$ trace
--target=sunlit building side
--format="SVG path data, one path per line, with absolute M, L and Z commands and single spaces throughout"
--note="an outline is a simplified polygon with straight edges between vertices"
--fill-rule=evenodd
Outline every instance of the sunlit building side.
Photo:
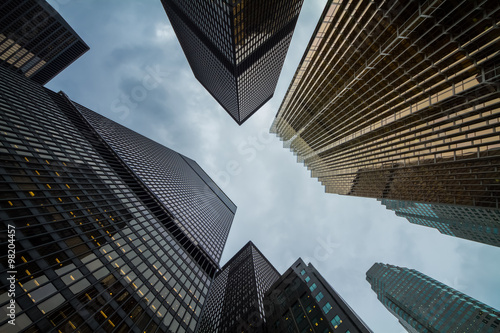
M 500 95 L 500 39 L 497 26 L 500 16 L 499 1 L 484 1 L 480 3 L 447 1 L 329 1 L 272 125 L 271 129 L 297 157 L 325 187 L 327 193 L 441 204 L 451 204 L 499 209 L 500 201 L 500 139 L 499 135 Z

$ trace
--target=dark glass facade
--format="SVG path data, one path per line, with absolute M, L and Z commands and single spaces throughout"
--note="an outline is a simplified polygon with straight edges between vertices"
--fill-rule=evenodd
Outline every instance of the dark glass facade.
M 22 74 L 36 82 L 43 85 L 49 81 L 61 71 L 90 49 L 85 43 L 58 13 L 44 0 L 4 0 L 0 5 L 0 64 Z
M 225 264 L 213 282 L 200 325 L 200 333 L 264 332 L 265 325 L 264 294 L 269 288 L 280 276 L 278 272 L 253 243 L 249 242 Z
M 199 81 L 231 116 L 240 125 L 272 97 L 274 92 L 299 14 L 303 0 L 246 0 L 237 2 L 224 0 L 209 1 L 205 0 L 194 2 L 179 0 L 162 0 L 163 5 L 195 76 Z
M 454 1 L 425 2 L 392 0 L 371 2 L 347 1 L 329 1 L 283 101 L 271 129 L 297 157 L 325 187 L 326 192 L 346 195 L 432 203 L 494 208 L 500 208 L 500 147 L 498 133 L 500 108 L 498 35 L 496 27 L 500 10 L 499 1 L 483 1 L 479 6 L 467 1 L 458 3 Z
M 477 207 L 469 207 L 453 205 L 420 203 L 420 202 L 405 201 L 385 199 L 378 200 L 389 209 L 395 211 L 396 215 L 405 218 L 412 223 L 432 227 L 438 229 L 441 233 L 474 241 L 495 246 L 500 246 L 500 210 Z
M 307 332 L 330 333 L 334 332 L 365 333 L 372 332 L 340 296 L 321 275 L 311 263 L 307 265 L 299 258 L 265 294 L 264 302 L 266 310 L 267 332 L 271 333 L 290 332 Z
M 199 166 L 196 162 L 141 135 L 106 118 L 74 102 L 73 104 L 100 136 L 119 157 L 122 162 L 133 172 L 164 207 L 173 214 L 175 223 L 189 239 L 205 252 L 208 257 L 217 265 L 220 259 L 236 210 L 236 206 L 219 188 L 212 180 Z
M 409 332 L 420 332 L 424 333 L 431 332 L 462 332 L 493 333 L 500 332 L 500 312 L 454 289 L 415 270 L 386 264 L 376 263 L 367 271 L 366 278 L 376 293 L 379 300 L 399 321 Z
M 0 300 L 0 329 L 12 329 L 4 312 L 11 298 L 9 294 L 11 286 L 7 279 L 8 271 L 15 270 L 15 278 L 16 330 L 24 332 L 156 332 L 195 332 L 212 279 L 218 267 L 217 246 L 209 242 L 225 242 L 224 234 L 230 226 L 235 207 L 199 168 L 195 162 L 105 119 L 74 103 L 62 93 L 55 93 L 10 70 L 0 67 L 0 218 L 2 228 L 0 270 L 1 281 Z M 7 247 L 10 243 L 4 235 L 15 227 L 15 268 L 8 266 Z M 209 223 L 202 226 L 207 238 L 199 240 L 195 228 L 206 218 Z M 150 160 L 145 159 L 149 153 L 158 155 Z M 178 182 L 173 188 L 163 183 Z M 168 205 L 185 205 L 177 210 Z M 198 201 L 191 198 L 196 191 Z M 214 204 L 213 211 L 205 207 Z

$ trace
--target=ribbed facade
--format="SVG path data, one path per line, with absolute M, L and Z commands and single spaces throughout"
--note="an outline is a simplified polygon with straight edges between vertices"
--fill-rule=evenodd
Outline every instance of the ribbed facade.
M 474 241 L 495 246 L 500 246 L 500 211 L 496 209 L 492 209 L 476 207 L 469 207 L 453 205 L 433 204 L 385 199 L 378 199 L 386 208 L 395 212 L 397 216 L 406 218 L 410 223 L 422 225 L 435 228 L 441 233 Z
M 62 93 L 55 93 L 10 70 L 0 67 L 0 219 L 4 233 L 1 239 L 1 249 L 15 244 L 15 260 L 10 267 L 7 249 L 3 252 L 0 261 L 1 288 L 0 293 L 0 330 L 11 330 L 10 318 L 4 314 L 11 299 L 10 290 L 15 292 L 15 330 L 23 332 L 169 332 L 195 332 L 212 279 L 217 269 L 219 246 L 210 242 L 224 242 L 235 208 L 193 161 L 112 122 L 74 103 Z M 16 230 L 10 243 L 6 230 Z M 197 227 L 203 229 L 204 237 L 198 237 Z M 204 188 L 194 199 L 192 193 Z M 158 155 L 147 160 L 147 154 Z M 11 281 L 6 278 L 12 275 L 16 278 Z M 213 204 L 213 211 L 205 206 Z
M 251 241 L 249 242 L 226 263 L 214 280 L 200 324 L 199 333 L 216 333 L 251 332 L 260 333 L 264 331 L 266 325 L 264 307 L 264 294 L 280 276 L 276 270 Z
M 0 64 L 22 74 L 36 82 L 43 85 L 49 81 L 61 71 L 90 49 L 78 35 L 56 11 L 44 0 L 5 0 L 0 5 Z
M 458 332 L 493 333 L 500 332 L 500 312 L 476 300 L 415 270 L 386 264 L 376 263 L 367 271 L 366 278 L 377 295 L 379 300 L 400 322 L 409 332 L 441 332 L 445 333 L 452 332 Z
M 498 134 L 500 102 L 499 32 L 500 4 L 496 1 L 402 1 L 329 1 L 279 110 L 271 129 L 325 187 L 327 193 L 423 202 L 498 208 L 500 195 L 500 139 Z
M 294 332 L 306 332 L 329 333 L 335 332 L 364 333 L 372 332 L 349 306 L 321 275 L 311 263 L 307 265 L 299 258 L 265 294 L 264 302 L 266 310 L 267 332 L 277 333 Z
M 235 1 L 225 0 L 192 2 L 180 0 L 162 0 L 163 5 L 195 76 L 229 114 L 240 125 L 273 96 L 274 92 L 299 14 L 303 0 L 253 0 Z

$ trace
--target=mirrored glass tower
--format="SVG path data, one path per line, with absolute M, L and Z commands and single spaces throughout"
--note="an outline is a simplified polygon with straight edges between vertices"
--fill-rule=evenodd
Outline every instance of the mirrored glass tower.
M 443 234 L 462 238 L 495 246 L 500 246 L 500 210 L 477 207 L 470 207 L 454 205 L 434 204 L 386 199 L 378 199 L 386 208 L 394 211 L 396 215 L 407 219 L 410 223 L 422 225 L 435 228 Z
M 479 333 L 496 332 L 500 331 L 500 312 L 454 289 L 415 270 L 382 263 L 375 263 L 366 274 L 367 279 L 380 302 L 398 319 L 401 324 L 409 332 L 475 332 Z
M 274 92 L 299 14 L 303 0 L 246 0 L 240 1 L 224 0 L 208 1 L 162 0 L 163 5 L 193 72 L 198 80 L 240 126 L 246 120 L 273 96 Z

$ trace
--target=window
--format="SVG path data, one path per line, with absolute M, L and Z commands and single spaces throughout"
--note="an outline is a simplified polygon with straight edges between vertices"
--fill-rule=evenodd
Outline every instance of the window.
M 301 271 L 301 275 L 304 275 L 306 273 L 304 269 Z
M 332 308 L 332 307 L 328 301 L 323 307 L 323 310 L 326 315 Z
M 318 295 L 315 296 L 317 297 L 315 297 L 318 303 L 319 302 L 321 301 L 321 298 L 322 300 L 324 296 L 321 291 L 320 293 L 319 291 Z
M 336 328 L 342 323 L 342 321 L 338 315 L 336 315 L 331 321 L 331 322 L 335 329 Z
M 310 277 L 308 275 L 305 279 L 305 282 L 309 282 L 310 281 Z
M 310 287 L 310 290 L 313 291 L 317 288 L 317 286 L 314 282 Z

